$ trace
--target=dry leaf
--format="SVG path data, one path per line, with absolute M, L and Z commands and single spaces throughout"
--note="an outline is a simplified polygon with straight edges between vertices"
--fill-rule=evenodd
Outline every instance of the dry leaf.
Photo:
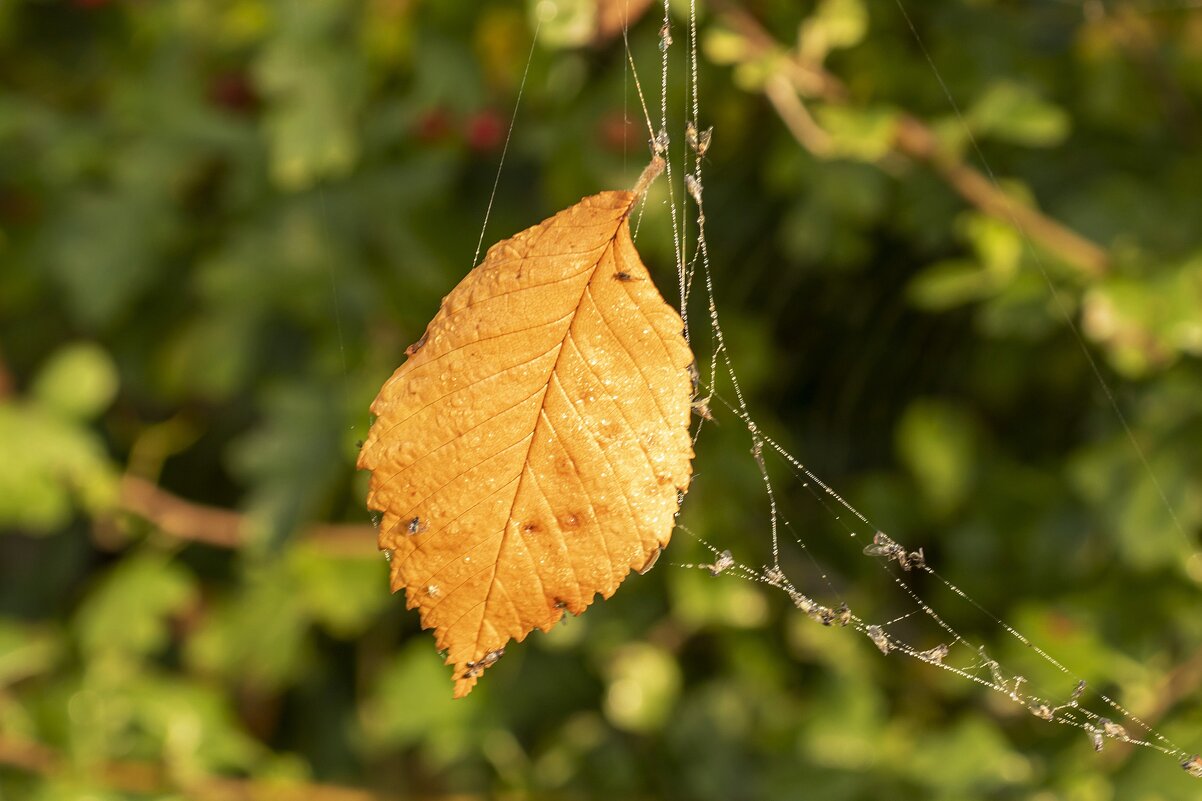
M 688 488 L 693 453 L 689 433 L 693 356 L 683 336 L 680 315 L 661 298 L 632 243 L 627 219 L 638 196 L 630 192 L 607 192 L 586 198 L 548 220 L 492 247 L 484 260 L 444 300 L 437 315 L 371 406 L 376 418 L 358 462 L 372 473 L 367 506 L 382 513 L 379 546 L 392 551 L 392 589 L 402 588 L 454 668 L 456 698 L 468 694 L 482 671 L 496 662 L 511 639 L 521 641 L 533 628 L 548 630 L 568 611 L 578 615 L 600 594 L 608 599 L 632 569 L 648 569 L 670 537 L 681 493 Z
M 597 0 L 596 7 L 595 28 L 593 36 L 594 45 L 601 46 L 618 36 L 626 29 L 635 25 L 651 5 L 651 0 Z

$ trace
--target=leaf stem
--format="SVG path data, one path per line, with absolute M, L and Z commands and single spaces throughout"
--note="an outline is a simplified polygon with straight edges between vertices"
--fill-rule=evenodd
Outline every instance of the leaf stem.
M 653 182 L 664 170 L 666 165 L 664 160 L 660 155 L 655 155 L 639 177 L 632 190 L 636 197 L 640 197 L 646 193 Z

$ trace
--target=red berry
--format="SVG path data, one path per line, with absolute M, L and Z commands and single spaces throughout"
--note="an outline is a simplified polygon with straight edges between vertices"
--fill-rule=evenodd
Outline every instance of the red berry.
M 478 152 L 487 152 L 497 149 L 502 144 L 505 134 L 505 124 L 501 117 L 494 110 L 487 109 L 476 113 L 469 118 L 466 125 L 466 137 L 469 147 Z

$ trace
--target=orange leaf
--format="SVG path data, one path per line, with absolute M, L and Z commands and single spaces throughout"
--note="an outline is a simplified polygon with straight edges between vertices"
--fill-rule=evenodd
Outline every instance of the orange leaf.
M 546 221 L 492 247 L 485 258 L 446 298 L 421 339 L 407 350 L 409 358 L 386 383 L 371 407 L 377 417 L 359 457 L 359 466 L 372 472 L 367 506 L 382 513 L 379 546 L 392 551 L 392 589 L 402 588 L 454 668 L 455 697 L 467 695 L 484 669 L 495 663 L 511 639 L 521 641 L 534 627 L 546 631 L 567 612 L 582 613 L 598 592 L 608 599 L 632 569 L 648 569 L 670 537 L 681 494 L 688 489 L 693 454 L 689 432 L 693 356 L 682 334 L 681 317 L 661 298 L 631 241 L 628 218 L 638 196 L 630 192 L 605 192 L 583 200 Z

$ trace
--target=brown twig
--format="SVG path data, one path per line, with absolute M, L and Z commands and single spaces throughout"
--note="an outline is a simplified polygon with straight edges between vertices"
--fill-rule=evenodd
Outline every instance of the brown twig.
M 1110 265 L 1110 257 L 1105 249 L 1036 209 L 1018 202 L 1006 194 L 994 180 L 940 148 L 932 130 L 915 116 L 901 115 L 893 144 L 893 153 L 928 164 L 958 195 L 981 211 L 1019 229 L 1033 241 L 1079 271 L 1086 279 L 1093 280 L 1105 275 Z M 813 121 L 803 103 L 801 97 L 814 97 L 831 104 L 844 104 L 849 94 L 840 81 L 820 66 L 803 63 L 796 52 L 784 49 L 748 12 L 731 3 L 719 0 L 725 23 L 743 38 L 743 55 L 748 62 L 775 56 L 779 64 L 776 74 L 765 82 L 763 91 L 796 140 L 816 155 L 828 156 L 832 149 L 832 139 Z M 782 85 L 781 77 L 793 84 L 787 93 Z
M 0 737 L 0 764 L 30 773 L 45 774 L 50 773 L 58 767 L 58 760 L 55 754 L 49 749 L 39 744 L 23 741 L 13 740 Z
M 844 102 L 847 97 L 847 91 L 841 81 L 820 66 L 806 63 L 787 50 L 748 12 L 739 5 L 728 0 L 715 0 L 714 5 L 723 15 L 723 21 L 741 36 L 747 48 L 748 59 L 759 59 L 769 55 L 778 55 L 778 71 L 790 80 L 804 96 L 820 97 L 831 102 Z
M 927 126 L 912 116 L 902 115 L 896 131 L 895 146 L 898 151 L 912 158 L 926 162 L 963 198 L 988 215 L 1012 224 L 1045 248 L 1076 267 L 1090 280 L 1100 278 L 1109 268 L 1109 256 L 1100 246 L 1030 206 L 1016 202 L 997 187 L 991 179 L 961 161 L 949 158 L 941 153 L 933 133 Z
M 200 801 L 381 801 L 384 797 L 365 790 L 318 783 L 270 781 L 211 776 L 184 783 L 173 782 L 164 766 L 151 762 L 129 761 L 103 763 L 87 768 L 72 765 L 55 751 L 39 743 L 0 737 L 0 765 L 37 775 L 52 776 L 79 770 L 102 786 L 117 791 L 142 795 L 159 795 L 181 790 L 186 797 Z
M 128 474 L 122 479 L 119 498 L 119 509 L 148 521 L 165 534 L 176 539 L 203 543 L 222 548 L 238 548 L 246 543 L 251 533 L 246 517 L 234 511 L 187 501 L 143 479 Z M 313 524 L 300 533 L 304 542 L 314 545 L 333 555 L 348 556 L 364 556 L 376 553 L 376 532 L 372 526 L 357 524 Z
M 764 93 L 796 140 L 813 154 L 824 157 L 834 152 L 834 144 L 831 136 L 817 124 L 801 100 L 793 86 L 783 75 L 775 74 L 768 78 L 764 86 Z

